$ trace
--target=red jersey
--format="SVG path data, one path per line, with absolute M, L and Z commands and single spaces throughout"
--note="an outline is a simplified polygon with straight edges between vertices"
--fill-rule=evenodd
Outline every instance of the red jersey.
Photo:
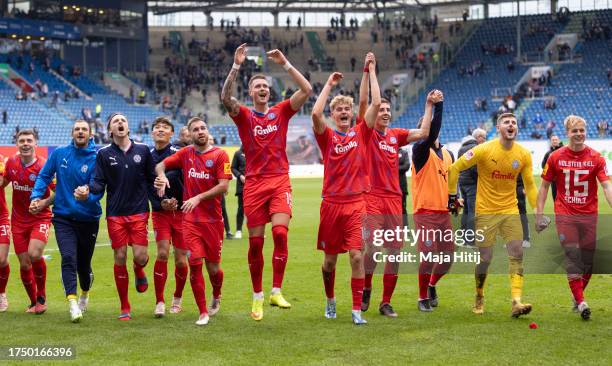
M 358 124 L 350 129 L 346 134 L 327 127 L 321 135 L 315 133 L 316 139 L 323 156 L 324 167 L 323 198 L 327 200 L 339 202 L 347 202 L 362 199 L 361 194 L 370 190 L 370 184 L 367 171 L 368 160 L 366 154 L 367 144 L 372 137 L 372 129 L 368 128 L 366 124 L 358 120 Z
M 220 148 L 214 147 L 207 151 L 202 153 L 198 152 L 193 145 L 181 149 L 177 152 L 163 160 L 167 170 L 178 169 L 182 170 L 184 184 L 183 191 L 183 202 L 201 193 L 208 191 L 217 185 L 220 179 L 232 180 L 231 167 L 227 153 Z M 213 222 L 222 221 L 221 200 L 220 195 L 215 198 L 203 201 L 191 212 L 183 215 L 183 219 L 192 222 Z
M 372 133 L 372 137 L 367 145 L 367 154 L 369 161 L 369 175 L 371 186 L 371 194 L 382 195 L 401 196 L 402 192 L 399 185 L 399 160 L 398 156 L 399 148 L 408 144 L 409 130 L 398 128 L 388 128 L 385 134 L 377 130 Z
M 232 118 L 237 127 L 242 143 L 246 161 L 245 176 L 273 176 L 289 173 L 289 165 L 286 150 L 287 133 L 289 120 L 297 112 L 292 110 L 289 98 L 269 108 L 266 114 L 260 113 L 241 105 L 238 115 Z
M 565 146 L 553 152 L 549 157 L 542 174 L 544 180 L 555 183 L 557 188 L 557 194 L 554 206 L 555 214 L 594 214 L 598 213 L 597 181 L 602 182 L 609 179 L 604 158 L 596 151 L 587 146 L 582 151 L 574 152 Z
M 29 214 L 30 196 L 32 191 L 38 174 L 45 163 L 45 159 L 38 157 L 35 158 L 34 162 L 27 166 L 22 164 L 19 155 L 15 155 L 7 160 L 4 173 L 4 179 L 12 183 L 13 192 L 12 197 L 12 209 L 11 220 L 19 224 L 29 224 L 37 222 L 43 219 L 50 219 L 52 216 L 49 206 L 36 215 Z M 43 197 L 44 199 L 50 196 L 50 190 L 48 187 Z M 50 184 L 51 189 L 55 189 L 55 183 Z
M 5 222 L 8 220 L 9 216 L 7 204 L 6 202 L 5 191 L 4 187 L 0 187 L 0 222 Z M 6 159 L 3 155 L 0 155 L 0 175 L 4 175 Z

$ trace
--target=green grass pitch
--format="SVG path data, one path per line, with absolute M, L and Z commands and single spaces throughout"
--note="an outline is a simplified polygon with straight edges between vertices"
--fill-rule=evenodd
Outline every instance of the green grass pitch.
M 321 179 L 294 179 L 294 214 L 289 233 L 289 258 L 283 292 L 294 307 L 288 311 L 265 306 L 263 322 L 256 322 L 250 319 L 251 287 L 246 258 L 248 239 L 225 241 L 222 264 L 225 274 L 221 312 L 205 327 L 196 327 L 197 311 L 189 284 L 185 288 L 183 313 L 158 319 L 153 317 L 155 302 L 152 273 L 155 251 L 153 241 L 149 244 L 151 260 L 147 268 L 150 286 L 145 294 L 137 294 L 133 286 L 133 274 L 130 270 L 130 297 L 133 321 L 118 322 L 119 303 L 113 278 L 113 256 L 109 243 L 105 220 L 101 221 L 98 244 L 93 263 L 95 282 L 91 291 L 89 308 L 80 324 L 71 324 L 60 281 L 60 256 L 52 233 L 46 253 L 52 257 L 48 262 L 47 288 L 49 309 L 45 315 L 37 316 L 23 313 L 28 299 L 20 282 L 18 259 L 11 253 L 11 275 L 7 291 L 10 303 L 9 312 L 0 315 L 0 345 L 74 345 L 78 357 L 72 361 L 54 361 L 59 364 L 102 365 L 129 364 L 271 364 L 340 364 L 361 365 L 384 364 L 483 364 L 594 364 L 609 365 L 612 328 L 612 275 L 594 275 L 585 295 L 593 311 L 593 319 L 586 323 L 570 310 L 571 295 L 564 275 L 525 275 L 524 299 L 534 305 L 534 311 L 523 319 L 510 318 L 508 275 L 491 275 L 486 286 L 486 313 L 482 317 L 471 314 L 474 290 L 473 276 L 465 274 L 447 275 L 438 285 L 440 305 L 432 314 L 420 313 L 416 308 L 417 282 L 415 274 L 401 274 L 392 302 L 400 318 L 390 319 L 378 315 L 376 304 L 380 301 L 382 282 L 380 274 L 375 276 L 371 310 L 364 315 L 370 324 L 360 327 L 352 325 L 350 315 L 350 275 L 347 256 L 340 256 L 336 279 L 336 295 L 338 302 L 338 320 L 328 320 L 323 317 L 324 294 L 320 271 L 322 255 L 316 248 L 321 185 Z M 271 235 L 268 231 L 265 247 L 264 288 L 267 296 L 271 286 Z M 232 182 L 228 203 L 231 226 L 235 230 L 235 196 Z M 174 286 L 174 265 L 170 264 L 165 301 L 170 302 Z M 600 211 L 612 213 L 600 192 Z M 529 329 L 530 322 L 537 322 L 539 329 Z M 211 288 L 206 276 L 207 293 L 210 297 Z M 10 203 L 10 188 L 6 196 Z

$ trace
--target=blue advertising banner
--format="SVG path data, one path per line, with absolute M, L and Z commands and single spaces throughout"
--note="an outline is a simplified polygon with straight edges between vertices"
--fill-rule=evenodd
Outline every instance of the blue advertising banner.
M 81 32 L 78 26 L 68 23 L 44 21 L 39 21 L 26 19 L 0 18 L 0 33 L 13 34 L 20 36 L 28 36 L 39 37 L 43 36 L 49 38 L 72 40 L 81 39 Z

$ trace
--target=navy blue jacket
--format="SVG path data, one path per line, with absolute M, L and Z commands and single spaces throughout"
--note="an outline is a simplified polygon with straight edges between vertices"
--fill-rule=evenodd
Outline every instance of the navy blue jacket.
M 43 168 L 38 175 L 31 196 L 31 200 L 43 197 L 54 176 L 56 176 L 56 188 L 54 204 L 52 208 L 54 215 L 78 221 L 93 222 L 99 220 L 102 212 L 100 201 L 102 194 L 90 194 L 86 201 L 77 201 L 74 197 L 74 190 L 79 186 L 88 184 L 95 169 L 96 151 L 94 142 L 91 138 L 86 148 L 77 148 L 73 141 L 68 145 L 55 149 L 46 162 Z
M 178 202 L 178 208 L 182 207 L 183 187 L 183 180 L 182 171 L 179 169 L 165 171 L 165 174 L 170 183 L 170 188 L 166 188 L 164 199 L 176 198 Z M 154 164 L 156 165 L 164 160 L 164 159 L 177 152 L 179 148 L 170 144 L 158 151 L 155 147 L 150 149 Z M 150 193 L 149 197 L 151 202 L 152 210 L 155 211 L 163 211 L 161 204 L 162 199 L 158 196 L 157 192 L 154 188 Z
M 429 134 L 427 138 L 414 143 L 412 147 L 412 160 L 415 168 L 415 172 L 419 172 L 423 167 L 429 158 L 429 149 L 432 148 L 440 159 L 443 158 L 441 150 L 441 143 L 438 149 L 435 148 L 434 144 L 439 135 L 442 123 L 443 102 L 437 102 L 434 106 L 433 116 Z M 454 155 L 449 151 L 449 152 L 454 162 Z
M 125 216 L 142 213 L 149 211 L 148 196 L 155 179 L 154 165 L 152 156 L 147 145 L 130 140 L 132 145 L 125 153 L 114 142 L 100 149 L 97 155 L 95 173 L 90 183 L 90 192 L 94 194 L 100 194 L 107 190 L 107 196 L 106 213 L 107 217 L 120 216 Z

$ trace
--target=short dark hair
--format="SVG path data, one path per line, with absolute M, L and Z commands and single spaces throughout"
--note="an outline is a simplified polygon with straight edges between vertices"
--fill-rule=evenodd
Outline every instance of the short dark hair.
M 165 116 L 160 116 L 162 117 L 157 117 L 152 124 L 151 130 L 152 129 L 153 129 L 157 126 L 155 125 L 163 124 L 169 126 L 171 129 L 173 133 L 174 131 L 174 126 L 170 119 L 171 118 L 169 118 Z
M 37 139 L 38 141 L 38 135 L 36 131 L 33 129 L 28 128 L 24 129 L 21 129 L 18 133 L 17 131 L 15 139 L 17 141 L 21 135 L 32 135 L 36 141 Z
M 381 104 L 385 103 L 390 105 L 391 107 L 392 105 L 392 103 L 386 98 L 381 98 Z
M 74 125 L 76 125 L 78 123 L 84 123 L 88 126 L 88 130 L 92 131 L 91 130 L 91 128 L 89 122 L 85 121 L 87 120 L 82 119 L 78 119 L 74 121 L 73 125 L 72 130 L 74 130 Z

